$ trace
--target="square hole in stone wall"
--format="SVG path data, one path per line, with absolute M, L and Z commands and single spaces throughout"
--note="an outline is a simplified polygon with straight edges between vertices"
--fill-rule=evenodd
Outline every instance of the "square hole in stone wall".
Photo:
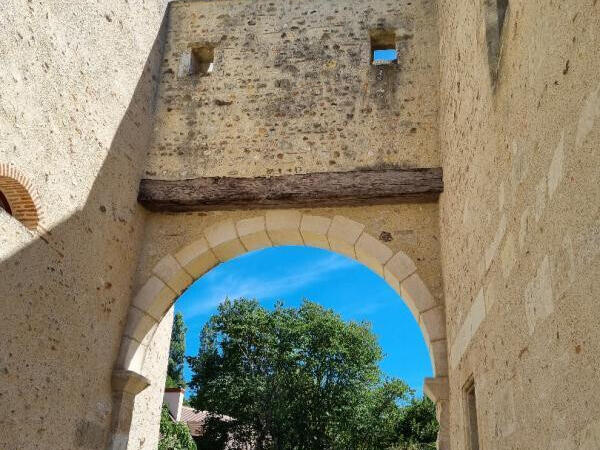
M 370 54 L 371 64 L 375 65 L 392 64 L 397 63 L 398 57 L 395 32 L 390 30 L 372 30 L 370 34 Z
M 190 74 L 196 75 L 194 74 L 207 75 L 213 72 L 214 66 L 214 47 L 206 46 L 200 47 L 195 47 L 191 49 Z
M 477 415 L 477 410 L 475 388 L 475 384 L 472 375 L 463 387 L 463 402 L 465 417 L 465 427 L 467 446 L 468 444 L 467 450 L 479 450 L 479 439 Z

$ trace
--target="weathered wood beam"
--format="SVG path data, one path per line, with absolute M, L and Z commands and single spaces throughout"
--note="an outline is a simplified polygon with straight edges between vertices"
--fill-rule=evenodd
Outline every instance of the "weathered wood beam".
M 222 177 L 206 177 L 183 180 L 165 180 L 141 179 L 138 201 L 149 210 L 165 212 L 179 212 L 221 210 L 343 206 L 416 202 L 436 202 L 443 189 L 442 168 L 418 168 L 408 169 L 360 170 L 345 172 L 331 172 L 248 178 Z

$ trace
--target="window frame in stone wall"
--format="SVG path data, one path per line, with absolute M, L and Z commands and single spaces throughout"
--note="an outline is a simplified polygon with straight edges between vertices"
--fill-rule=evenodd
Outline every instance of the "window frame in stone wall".
M 473 375 L 471 375 L 464 384 L 462 390 L 462 395 L 464 423 L 465 447 L 466 450 L 480 450 L 479 430 L 477 414 L 477 405 L 475 385 L 475 381 Z
M 394 29 L 374 29 L 369 31 L 369 50 L 370 66 L 377 66 L 391 64 L 397 65 L 399 56 L 396 33 Z M 395 59 L 391 60 L 375 60 L 375 51 L 392 50 L 395 52 Z

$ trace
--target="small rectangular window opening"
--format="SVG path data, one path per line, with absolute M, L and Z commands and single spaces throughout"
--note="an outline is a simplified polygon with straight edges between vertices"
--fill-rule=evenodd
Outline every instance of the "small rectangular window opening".
M 389 30 L 372 30 L 370 36 L 371 50 L 370 48 L 371 56 L 371 64 L 376 65 L 392 64 L 397 63 L 398 55 L 396 45 L 396 37 L 394 32 Z
M 467 450 L 479 450 L 479 439 L 477 417 L 477 411 L 474 379 L 471 377 L 467 382 L 463 388 L 463 398 L 465 413 L 466 434 L 467 446 L 468 444 Z
M 207 75 L 213 72 L 214 66 L 214 47 L 204 46 L 202 47 L 196 47 L 191 49 L 190 73 L 194 75 L 196 74 L 203 75 Z

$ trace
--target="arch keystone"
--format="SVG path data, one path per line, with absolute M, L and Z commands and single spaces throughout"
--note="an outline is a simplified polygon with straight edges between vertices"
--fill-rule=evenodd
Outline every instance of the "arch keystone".
M 274 245 L 304 245 L 304 242 L 300 233 L 300 223 L 302 215 L 299 211 L 291 210 L 273 210 L 266 213 L 266 227 L 268 234 Z
M 274 246 L 266 231 L 266 223 L 264 215 L 252 218 L 239 220 L 236 224 L 237 231 L 241 241 L 248 251 L 251 251 Z
M 150 278 L 138 292 L 133 300 L 133 306 L 155 318 L 159 322 L 176 299 L 177 294 L 162 281 L 155 276 L 151 276 Z
M 350 257 L 356 259 L 356 255 L 354 247 L 365 226 L 357 222 L 342 216 L 334 216 L 327 235 L 331 246 L 331 250 L 341 253 Z
M 196 277 L 197 279 L 219 263 L 205 238 L 202 238 L 186 246 L 179 250 L 174 256 L 179 263 L 195 280 Z
M 367 233 L 362 233 L 355 245 L 356 256 L 358 260 L 377 273 L 382 276 L 384 276 L 384 266 L 389 259 L 393 256 L 393 251 L 386 245 L 374 237 Z
M 305 245 L 326 249 L 330 250 L 330 245 L 327 237 L 327 233 L 331 224 L 332 220 L 326 217 L 310 215 L 304 214 L 301 220 L 300 229 Z
M 246 252 L 246 250 L 238 237 L 236 229 L 232 220 L 221 222 L 207 228 L 204 232 L 208 242 L 214 253 L 221 262 L 224 262 Z
M 180 294 L 193 282 L 192 278 L 172 255 L 167 255 L 157 263 L 153 270 L 153 274 L 155 275 L 171 288 L 176 293 Z

